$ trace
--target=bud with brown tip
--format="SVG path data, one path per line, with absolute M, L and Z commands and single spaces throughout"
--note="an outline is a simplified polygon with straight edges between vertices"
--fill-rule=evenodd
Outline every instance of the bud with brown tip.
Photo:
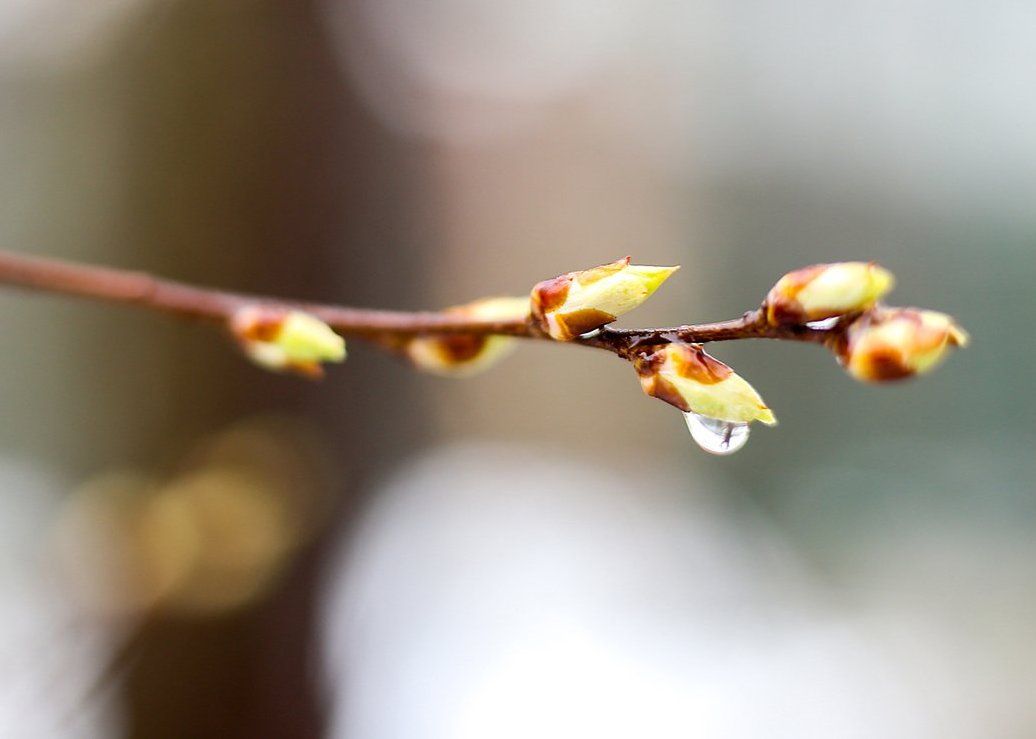
M 678 267 L 661 267 L 630 264 L 630 256 L 615 262 L 586 270 L 567 273 L 539 283 L 533 289 L 531 295 L 532 315 L 541 329 L 555 339 L 567 341 L 606 325 L 645 302 Z
M 466 377 L 487 369 L 512 351 L 515 341 L 512 337 L 463 334 L 435 334 L 413 337 L 404 344 L 403 351 L 412 363 L 419 369 L 439 375 L 453 377 Z M 529 298 L 499 297 L 479 300 L 471 303 L 446 309 L 444 313 L 485 321 L 525 320 L 529 317 L 530 303 Z
M 867 310 L 892 289 L 895 280 L 891 273 L 873 262 L 845 262 L 814 265 L 785 274 L 770 291 L 764 304 L 768 322 L 772 325 L 799 324 Z
M 968 342 L 968 334 L 949 316 L 939 312 L 914 308 L 888 308 L 873 311 L 862 316 L 850 326 L 840 351 L 840 359 L 854 378 L 868 382 L 880 382 L 902 379 L 934 369 L 948 354 L 952 347 L 965 347 Z
M 700 344 L 670 343 L 653 347 L 636 357 L 634 365 L 645 393 L 669 403 L 685 412 L 692 412 L 706 417 L 730 422 L 745 423 L 760 421 L 768 425 L 776 425 L 775 416 L 752 386 L 725 364 L 707 354 Z
M 235 312 L 228 323 L 230 329 L 246 354 L 257 365 L 274 372 L 292 372 L 316 380 L 323 376 L 322 362 L 342 362 L 346 356 L 345 341 L 324 322 L 305 312 L 296 310 L 287 311 L 263 306 L 248 306 Z

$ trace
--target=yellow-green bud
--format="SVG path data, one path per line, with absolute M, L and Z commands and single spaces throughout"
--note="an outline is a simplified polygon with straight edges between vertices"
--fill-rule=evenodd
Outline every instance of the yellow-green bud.
M 251 306 L 238 310 L 230 320 L 230 328 L 248 357 L 258 365 L 266 369 L 279 372 L 292 372 L 312 378 L 319 378 L 324 374 L 320 363 L 345 361 L 346 353 L 345 341 L 324 322 L 306 312 L 295 310 L 286 311 L 264 306 Z
M 876 310 L 862 316 L 849 327 L 840 358 L 851 375 L 858 380 L 869 382 L 880 382 L 902 379 L 934 369 L 948 354 L 952 347 L 965 347 L 970 337 L 949 315 L 934 311 L 911 308 L 890 308 Z
M 511 336 L 481 336 L 465 334 L 435 334 L 415 337 L 406 342 L 403 349 L 411 362 L 421 370 L 448 377 L 466 377 L 485 370 L 507 355 L 514 349 L 515 341 Z M 529 316 L 530 302 L 528 298 L 499 297 L 479 300 L 472 303 L 447 309 L 445 313 L 459 315 L 482 321 L 526 320 Z
M 724 421 L 745 423 L 760 421 L 768 425 L 776 425 L 775 416 L 752 386 L 725 364 L 707 354 L 699 344 L 670 343 L 651 348 L 633 361 L 645 393 L 669 403 L 681 410 Z
M 532 315 L 541 329 L 555 339 L 567 341 L 606 325 L 645 302 L 678 267 L 661 267 L 630 264 L 630 256 L 615 262 L 587 270 L 567 273 L 539 283 L 533 288 L 531 296 Z
M 845 262 L 809 266 L 784 275 L 769 292 L 765 304 L 767 318 L 771 325 L 798 324 L 868 310 L 894 287 L 894 275 L 874 262 Z

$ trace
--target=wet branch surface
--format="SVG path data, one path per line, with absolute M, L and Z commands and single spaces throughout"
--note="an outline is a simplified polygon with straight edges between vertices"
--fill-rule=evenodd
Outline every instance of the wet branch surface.
M 164 279 L 143 272 L 110 268 L 21 254 L 0 250 L 0 284 L 133 306 L 226 326 L 237 311 L 248 306 L 261 306 L 276 310 L 303 310 L 325 322 L 342 335 L 359 338 L 384 346 L 409 336 L 435 334 L 458 334 L 474 336 L 500 335 L 555 341 L 528 320 L 480 321 L 446 312 L 409 312 L 358 308 L 231 292 Z M 629 360 L 643 347 L 676 341 L 698 343 L 760 338 L 829 344 L 845 330 L 847 316 L 828 328 L 813 328 L 803 325 L 774 327 L 766 322 L 763 310 L 756 309 L 730 321 L 663 328 L 631 329 L 604 328 L 565 343 L 603 349 Z

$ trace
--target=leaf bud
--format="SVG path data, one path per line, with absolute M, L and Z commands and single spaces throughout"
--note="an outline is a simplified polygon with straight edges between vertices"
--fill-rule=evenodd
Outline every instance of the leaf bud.
M 567 273 L 539 283 L 533 288 L 531 296 L 532 315 L 540 328 L 554 339 L 567 341 L 606 325 L 645 302 L 678 267 L 661 267 L 630 264 L 630 256 L 615 262 L 586 270 Z
M 771 289 L 764 304 L 768 322 L 773 325 L 799 324 L 866 310 L 874 306 L 895 285 L 892 273 L 873 262 L 843 262 L 813 265 L 785 274 Z
M 275 372 L 291 372 L 315 379 L 323 376 L 322 362 L 343 362 L 346 356 L 346 342 L 324 322 L 309 314 L 298 310 L 285 310 L 263 306 L 248 306 L 235 312 L 229 321 L 231 331 L 248 357 L 259 366 Z
M 443 376 L 454 377 L 465 377 L 484 371 L 511 352 L 515 345 L 515 338 L 505 336 L 457 334 L 433 334 L 412 337 L 404 344 L 403 351 L 412 363 L 419 369 Z M 479 300 L 471 303 L 446 309 L 444 313 L 464 316 L 472 319 L 486 321 L 525 320 L 529 317 L 530 303 L 529 298 L 499 297 Z
M 862 316 L 849 326 L 839 357 L 850 374 L 859 381 L 880 382 L 902 379 L 931 371 L 946 357 L 952 347 L 965 347 L 970 337 L 950 316 L 939 312 L 914 308 L 888 308 L 873 311 Z
M 723 421 L 745 423 L 760 421 L 768 425 L 776 425 L 775 416 L 752 386 L 725 364 L 707 354 L 700 344 L 670 343 L 649 348 L 635 358 L 634 365 L 645 393 L 669 403 L 683 411 Z

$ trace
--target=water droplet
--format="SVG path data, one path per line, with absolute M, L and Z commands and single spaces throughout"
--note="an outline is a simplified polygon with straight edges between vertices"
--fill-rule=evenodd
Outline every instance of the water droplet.
M 822 330 L 833 328 L 838 323 L 840 316 L 835 316 L 824 319 L 808 322 L 805 325 L 811 329 Z
M 728 455 L 740 450 L 747 442 L 750 432 L 749 424 L 741 422 L 731 422 L 700 415 L 692 412 L 684 413 L 687 426 L 694 441 L 706 452 L 718 455 Z

